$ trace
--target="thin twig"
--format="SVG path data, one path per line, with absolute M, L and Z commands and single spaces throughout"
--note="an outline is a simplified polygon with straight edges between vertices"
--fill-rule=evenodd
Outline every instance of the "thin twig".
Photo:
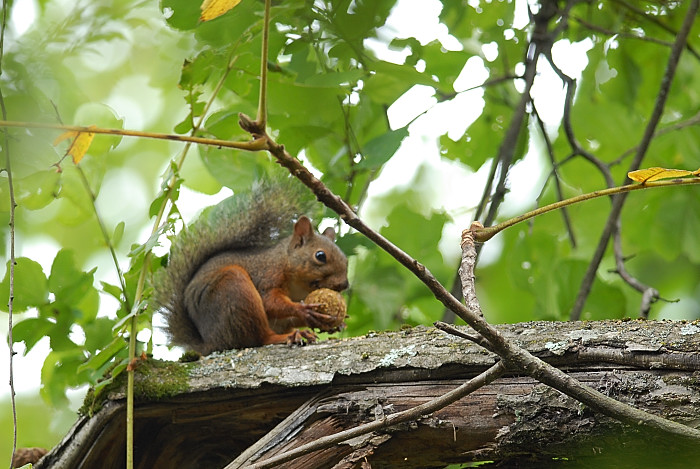
M 418 420 L 424 416 L 443 408 L 455 402 L 465 396 L 490 383 L 502 375 L 505 371 L 505 366 L 499 361 L 485 371 L 451 391 L 441 396 L 407 410 L 389 415 L 384 418 L 321 438 L 255 464 L 244 466 L 248 469 L 265 469 L 275 467 L 283 463 L 320 449 L 324 449 L 353 438 L 406 422 Z M 223 469 L 231 469 L 237 466 L 230 465 Z
M 544 123 L 533 102 L 533 114 L 535 117 L 546 147 L 551 166 L 551 176 L 554 182 L 555 190 L 559 201 L 564 200 L 564 197 L 561 182 L 558 171 L 558 166 L 556 160 L 552 143 L 547 133 Z M 575 234 L 573 230 L 573 226 L 569 217 L 568 211 L 566 208 L 562 208 L 562 217 L 572 248 L 576 248 L 577 244 Z M 542 195 L 543 195 L 546 187 L 546 181 L 540 195 L 537 199 L 538 205 Z
M 700 0 L 691 0 L 686 16 L 672 48 L 653 110 L 633 160 L 629 167 L 628 171 L 638 170 L 643 159 L 653 138 L 662 115 L 677 66 L 696 17 Z M 590 293 L 596 273 L 601 262 L 610 239 L 617 225 L 627 195 L 623 193 L 614 197 L 612 207 L 593 257 L 588 267 L 581 284 L 573 307 L 570 313 L 570 319 L 575 321 L 579 319 L 587 298 Z
M 492 351 L 491 345 L 483 336 L 471 334 L 467 333 L 462 330 L 458 329 L 454 326 L 441 321 L 434 322 L 434 326 L 438 329 L 450 334 L 470 341 L 486 349 L 487 350 Z
M 5 170 L 7 174 L 10 205 L 10 217 L 9 221 L 10 237 L 9 280 L 8 326 L 9 370 L 9 382 L 13 423 L 13 436 L 12 449 L 9 468 L 12 469 L 17 446 L 17 419 L 16 400 L 14 384 L 14 364 L 13 313 L 14 297 L 15 259 L 15 215 L 16 203 L 14 195 L 14 185 L 12 173 L 8 130 L 3 128 L 3 148 L 5 152 Z M 0 26 L 0 77 L 2 74 L 2 60 L 4 56 L 4 41 L 7 23 L 8 2 L 3 0 L 2 11 L 2 20 Z M 3 93 L 0 89 L 0 108 L 3 120 L 7 120 L 7 112 Z
M 265 0 L 262 37 L 261 65 L 259 99 L 258 110 L 256 122 L 264 131 L 267 123 L 267 91 L 268 69 L 268 51 L 269 35 L 270 13 L 270 8 L 271 0 Z
M 672 42 L 659 39 L 649 36 L 622 31 L 618 31 L 618 32 L 607 29 L 589 22 L 581 18 L 573 16 L 569 17 L 586 28 L 610 37 L 617 37 L 629 39 L 633 39 L 650 42 L 656 44 L 668 47 L 672 47 L 673 43 Z
M 700 112 L 699 112 L 690 118 L 657 130 L 654 134 L 654 139 L 672 132 L 685 129 L 685 128 L 700 124 Z M 620 164 L 625 158 L 637 152 L 639 148 L 639 144 L 626 150 L 616 159 L 609 164 L 610 167 Z
M 73 131 L 89 133 L 114 135 L 131 137 L 148 138 L 193 143 L 212 146 L 250 151 L 259 151 L 264 149 L 264 144 L 257 140 L 241 142 L 191 136 L 131 130 L 69 125 L 50 123 L 11 121 L 4 119 L 0 121 L 0 127 L 38 128 L 53 129 L 67 131 Z
M 677 37 L 680 31 L 677 32 L 672 28 L 664 23 L 655 16 L 646 14 L 642 9 L 623 0 L 615 0 L 615 2 L 622 5 L 640 17 L 654 24 L 672 35 Z M 693 56 L 700 59 L 700 54 L 686 40 L 683 45 Z
M 700 178 L 694 177 L 693 178 L 661 180 L 649 182 L 642 184 L 632 184 L 595 191 L 583 194 L 550 204 L 536 209 L 493 226 L 480 228 L 476 232 L 476 238 L 478 242 L 484 242 L 490 239 L 501 231 L 517 224 L 548 212 L 562 208 L 566 206 L 597 198 L 617 195 L 639 190 L 675 186 L 700 184 Z
M 79 165 L 75 165 L 84 187 L 89 196 L 95 217 L 105 242 L 110 252 L 120 284 L 124 298 L 123 300 L 126 311 L 131 311 L 131 305 L 127 294 L 127 290 L 122 270 L 119 264 L 115 248 L 109 234 L 97 208 L 96 200 L 97 198 L 90 185 L 85 173 Z
M 540 50 L 539 46 L 531 44 L 533 51 L 533 56 L 526 61 L 526 68 L 524 73 L 525 87 L 514 111 L 509 125 L 497 155 L 492 164 L 491 170 L 475 215 L 477 219 L 481 217 L 488 202 L 489 210 L 484 221 L 484 225 L 490 225 L 495 218 L 499 208 L 504 199 L 506 192 L 506 184 L 508 173 L 513 161 L 519 136 L 522 131 L 526 113 L 527 105 L 531 100 L 530 93 L 536 73 L 537 62 Z M 493 192 L 491 192 L 497 171 L 500 177 Z
M 642 294 L 642 300 L 640 306 L 640 312 L 639 317 L 647 319 L 650 311 L 651 305 L 659 299 L 660 295 L 658 290 L 650 286 L 644 284 L 628 272 L 624 263 L 624 255 L 622 249 L 622 238 L 619 218 L 613 237 L 614 254 L 616 265 L 616 273 L 630 286 Z
M 582 147 L 575 135 L 571 121 L 573 103 L 577 84 L 575 79 L 570 77 L 560 69 L 554 61 L 552 56 L 551 49 L 544 53 L 549 63 L 556 75 L 565 83 L 566 91 L 562 122 L 567 140 L 574 153 L 570 157 L 581 156 L 594 165 L 603 176 L 608 188 L 614 187 L 615 185 L 610 168 L 604 163 Z

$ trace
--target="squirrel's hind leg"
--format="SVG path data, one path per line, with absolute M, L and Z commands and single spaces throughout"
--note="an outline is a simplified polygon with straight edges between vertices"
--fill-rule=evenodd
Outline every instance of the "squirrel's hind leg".
M 270 327 L 262 300 L 247 271 L 238 265 L 226 265 L 198 273 L 189 284 L 185 297 L 189 299 L 187 309 L 202 338 L 204 346 L 200 352 L 205 355 L 215 351 L 244 348 L 279 343 L 299 343 L 315 341 L 315 334 L 310 337 L 297 330 L 282 334 L 277 334 Z

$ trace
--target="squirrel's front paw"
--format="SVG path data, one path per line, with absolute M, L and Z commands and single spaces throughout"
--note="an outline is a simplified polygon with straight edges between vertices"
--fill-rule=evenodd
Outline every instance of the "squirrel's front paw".
M 301 330 L 295 329 L 288 335 L 287 340 L 287 345 L 304 345 L 308 343 L 312 343 L 316 342 L 317 338 L 316 334 L 310 330 Z
M 335 324 L 335 317 L 316 311 L 316 308 L 320 307 L 320 305 L 315 303 L 309 303 L 307 304 L 302 304 L 303 308 L 303 315 L 304 321 L 308 327 L 320 329 L 321 331 L 327 330 Z

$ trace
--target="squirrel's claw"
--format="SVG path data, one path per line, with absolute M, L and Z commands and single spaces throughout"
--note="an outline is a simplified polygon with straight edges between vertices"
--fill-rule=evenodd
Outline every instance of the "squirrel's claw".
M 296 329 L 288 335 L 287 340 L 287 345 L 304 345 L 308 343 L 312 343 L 316 342 L 317 338 L 316 334 L 312 331 L 308 330 L 300 330 Z
M 314 309 L 322 305 L 315 303 L 309 303 L 307 304 L 303 304 L 304 308 L 305 323 L 310 327 L 319 329 L 323 331 L 327 331 L 335 325 L 336 319 L 332 316 L 317 311 Z

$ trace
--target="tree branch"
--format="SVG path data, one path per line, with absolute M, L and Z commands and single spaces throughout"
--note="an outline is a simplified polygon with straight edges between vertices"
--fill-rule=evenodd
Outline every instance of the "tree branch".
M 553 179 L 558 200 L 560 201 L 564 200 L 560 177 L 559 178 L 558 167 L 556 160 L 552 143 L 548 135 L 543 122 L 533 102 L 533 114 L 535 117 L 547 150 L 547 153 L 552 167 L 550 175 Z M 569 217 L 568 210 L 564 207 L 562 210 L 562 217 L 572 248 L 575 248 L 577 244 L 575 234 Z M 541 192 L 537 199 L 538 206 L 546 187 L 546 181 Z
M 602 197 L 613 196 L 619 194 L 623 194 L 638 190 L 684 185 L 691 185 L 700 184 L 700 178 L 694 176 L 693 178 L 671 179 L 648 182 L 641 184 L 630 184 L 623 186 L 608 188 L 583 194 L 544 206 L 492 226 L 479 228 L 475 231 L 476 241 L 480 242 L 484 242 L 490 239 L 501 231 L 514 225 L 551 211 L 588 200 Z
M 492 350 L 500 356 L 509 367 L 519 370 L 604 414 L 629 424 L 637 425 L 642 423 L 650 427 L 670 433 L 682 438 L 700 442 L 700 431 L 632 408 L 587 387 L 507 340 L 480 315 L 481 310 L 473 290 L 473 284 L 465 287 L 466 306 L 449 293 L 437 280 L 427 268 L 364 223 L 343 200 L 333 193 L 295 158 L 285 151 L 284 147 L 266 136 L 267 145 L 270 152 L 280 164 L 309 188 L 323 204 L 335 211 L 346 223 L 366 236 L 391 255 L 425 284 L 442 304 L 452 310 L 491 344 Z M 463 243 L 463 265 L 462 284 L 466 283 L 465 278 L 473 278 L 473 266 L 477 257 L 473 241 Z M 471 270 L 465 269 L 465 265 L 472 265 Z M 240 118 L 245 121 L 245 115 Z
M 256 140 L 241 142 L 199 137 L 131 130 L 69 125 L 50 123 L 10 121 L 4 119 L 0 121 L 0 127 L 38 128 L 62 130 L 67 131 L 88 132 L 98 134 L 103 134 L 133 137 L 157 139 L 193 143 L 226 148 L 230 148 L 249 151 L 259 151 L 265 149 L 263 142 Z
M 255 464 L 244 466 L 248 469 L 264 469 L 271 468 L 314 451 L 330 447 L 343 441 L 406 422 L 417 420 L 424 416 L 450 405 L 463 397 L 488 384 L 502 375 L 505 371 L 505 367 L 502 362 L 498 362 L 482 373 L 466 382 L 457 388 L 437 398 L 402 412 L 391 414 L 379 420 L 352 428 L 326 437 L 320 438 L 313 442 L 298 447 Z M 234 461 L 223 469 L 236 469 L 242 466 Z
M 625 282 L 633 288 L 643 294 L 640 306 L 640 310 L 639 317 L 647 319 L 650 311 L 651 305 L 659 299 L 660 295 L 658 290 L 650 286 L 644 284 L 629 273 L 624 264 L 624 255 L 622 249 L 621 230 L 619 218 L 613 237 L 614 255 L 616 263 L 616 271 Z

